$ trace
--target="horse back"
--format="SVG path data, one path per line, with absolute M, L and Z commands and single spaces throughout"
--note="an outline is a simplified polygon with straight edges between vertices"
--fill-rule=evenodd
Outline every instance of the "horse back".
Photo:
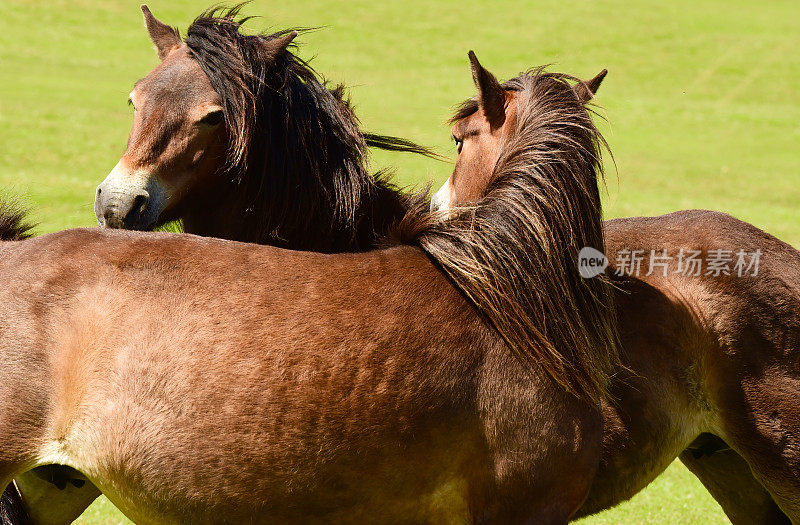
M 779 404 L 791 413 L 800 379 L 800 253 L 789 245 L 753 226 L 723 213 L 690 209 L 658 217 L 611 220 L 606 223 L 607 252 L 611 260 L 620 250 L 638 249 L 659 251 L 666 249 L 669 254 L 692 250 L 701 252 L 706 259 L 721 250 L 734 255 L 741 250 L 750 255 L 759 253 L 757 264 L 746 271 L 713 272 L 704 267 L 700 275 L 686 275 L 672 270 L 665 277 L 659 269 L 649 275 L 615 277 L 628 292 L 618 293 L 621 319 L 647 316 L 648 323 L 626 323 L 630 326 L 656 326 L 655 334 L 644 334 L 638 329 L 630 330 L 639 337 L 650 337 L 668 351 L 661 355 L 644 352 L 644 359 L 657 364 L 651 372 L 673 375 L 686 400 L 686 414 L 690 408 L 723 436 L 738 432 L 727 415 L 742 414 L 768 419 Z M 648 294 L 659 308 L 643 307 L 636 295 Z M 780 419 L 791 418 L 787 412 Z

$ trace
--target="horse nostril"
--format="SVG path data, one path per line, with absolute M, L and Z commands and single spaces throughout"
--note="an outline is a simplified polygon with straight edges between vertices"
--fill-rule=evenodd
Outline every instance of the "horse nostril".
M 146 192 L 136 195 L 134 198 L 128 212 L 125 217 L 124 220 L 128 228 L 134 228 L 141 225 L 138 224 L 141 220 L 147 209 L 149 200 L 149 196 Z
M 102 190 L 99 186 L 97 189 L 97 193 L 98 197 L 100 194 L 101 196 Z
M 101 225 L 111 228 L 122 228 L 137 229 L 146 226 L 142 224 L 148 211 L 150 196 L 146 191 L 140 190 L 134 194 L 130 193 L 117 195 L 115 191 L 105 191 L 102 201 L 106 201 L 96 207 L 97 213 L 100 219 Z
M 131 210 L 134 211 L 140 215 L 145 212 L 148 201 L 148 197 L 145 195 L 137 195 L 134 200 Z

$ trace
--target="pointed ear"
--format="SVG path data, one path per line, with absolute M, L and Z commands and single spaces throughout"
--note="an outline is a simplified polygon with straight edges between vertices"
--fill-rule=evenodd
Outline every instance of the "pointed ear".
M 469 51 L 468 55 L 471 63 L 472 73 L 474 82 L 478 90 L 479 102 L 490 125 L 494 129 L 501 127 L 505 121 L 505 92 L 497 80 L 495 76 L 482 67 L 473 51 Z
M 283 53 L 298 34 L 298 31 L 291 31 L 281 36 L 265 41 L 261 52 L 267 57 L 273 60 L 277 58 L 282 53 Z
M 181 44 L 180 36 L 177 30 L 163 23 L 154 17 L 147 5 L 140 5 L 144 16 L 145 25 L 152 41 L 156 47 L 158 53 L 159 59 L 163 60 L 171 49 Z
M 581 81 L 572 88 L 580 101 L 585 104 L 591 100 L 597 92 L 600 86 L 608 71 L 604 69 L 590 80 L 585 81 Z

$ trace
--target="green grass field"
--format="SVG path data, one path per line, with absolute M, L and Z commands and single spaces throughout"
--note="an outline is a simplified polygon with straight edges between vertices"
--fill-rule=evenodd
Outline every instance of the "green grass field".
M 256 0 L 245 12 L 264 16 L 253 27 L 321 26 L 325 29 L 301 36 L 300 53 L 330 80 L 347 82 L 366 129 L 406 136 L 454 154 L 445 122 L 454 104 L 473 93 L 466 52 L 473 48 L 485 66 L 504 79 L 532 66 L 551 62 L 554 69 L 589 78 L 605 66 L 611 71 L 600 91 L 605 134 L 615 155 L 616 170 L 610 161 L 606 216 L 652 215 L 684 208 L 722 209 L 800 247 L 800 53 L 800 5 L 795 0 L 745 1 L 536 1 L 506 0 L 502 2 L 404 0 L 400 2 L 309 0 L 282 2 Z M 87 0 L 3 0 L 0 21 L 0 189 L 23 196 L 34 209 L 42 233 L 69 227 L 93 225 L 92 192 L 122 154 L 132 118 L 125 101 L 133 83 L 157 63 L 142 23 L 138 2 Z M 682 466 L 675 464 L 646 490 L 625 504 L 583 523 L 725 523 L 725 517 L 703 488 Z M 394 165 L 403 184 L 442 183 L 452 166 L 423 159 L 380 153 L 375 156 L 375 167 Z M 157 17 L 184 30 L 206 2 L 154 0 L 150 6 Z M 81 523 L 120 523 L 126 520 L 103 498 L 81 518 Z

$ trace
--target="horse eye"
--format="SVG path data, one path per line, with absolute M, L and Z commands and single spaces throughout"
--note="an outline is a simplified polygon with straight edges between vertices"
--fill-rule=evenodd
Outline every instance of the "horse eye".
M 454 135 L 452 135 L 452 139 L 453 139 L 455 143 L 457 148 L 457 152 L 460 153 L 462 149 L 463 144 L 463 140 L 459 139 Z
M 223 120 L 224 116 L 222 110 L 217 110 L 219 111 L 214 111 L 208 114 L 199 121 L 203 124 L 214 126 L 219 125 Z

